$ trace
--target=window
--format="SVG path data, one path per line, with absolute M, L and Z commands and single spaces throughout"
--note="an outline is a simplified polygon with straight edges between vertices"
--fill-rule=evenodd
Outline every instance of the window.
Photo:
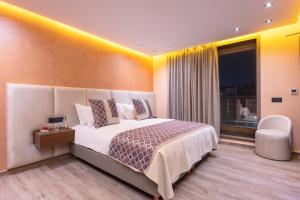
M 237 136 L 248 137 L 253 138 L 255 129 L 257 125 L 257 119 L 256 74 L 256 40 L 251 40 L 243 42 L 223 46 L 218 48 L 219 56 L 220 98 L 221 114 L 221 133 Z

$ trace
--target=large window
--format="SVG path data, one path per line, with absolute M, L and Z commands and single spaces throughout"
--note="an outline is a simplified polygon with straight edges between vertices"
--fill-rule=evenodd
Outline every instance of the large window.
M 220 94 L 221 106 L 221 131 L 239 136 L 253 137 L 251 130 L 256 128 L 257 124 L 256 80 L 256 40 L 250 40 L 245 42 L 237 43 L 230 45 L 219 47 Z M 248 132 L 248 135 L 244 134 Z

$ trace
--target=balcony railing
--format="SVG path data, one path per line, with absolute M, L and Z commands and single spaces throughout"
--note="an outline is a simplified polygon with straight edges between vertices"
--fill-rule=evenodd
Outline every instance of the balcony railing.
M 255 96 L 221 96 L 221 103 L 220 101 L 221 107 L 221 123 L 235 126 L 242 127 L 256 128 L 257 124 L 257 116 L 256 111 L 257 105 Z

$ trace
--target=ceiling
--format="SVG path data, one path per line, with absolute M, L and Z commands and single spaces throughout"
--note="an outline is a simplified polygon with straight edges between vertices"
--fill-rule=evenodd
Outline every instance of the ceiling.
M 209 42 L 216 41 L 263 30 L 296 22 L 300 13 L 300 0 L 271 0 L 275 4 L 269 8 L 265 8 L 264 5 L 268 0 L 5 0 L 10 3 L 63 23 L 93 34 L 146 54 L 153 55 L 190 47 Z M 274 21 L 268 24 L 263 21 L 270 18 Z M 234 31 L 235 27 L 241 27 L 239 32 Z M 171 45 L 171 49 L 167 47 Z

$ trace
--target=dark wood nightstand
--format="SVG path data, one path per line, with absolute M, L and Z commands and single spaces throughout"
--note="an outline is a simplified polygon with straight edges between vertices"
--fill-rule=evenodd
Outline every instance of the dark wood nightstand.
M 69 144 L 74 142 L 75 129 L 65 128 L 61 128 L 63 129 L 55 130 L 51 130 L 47 132 L 41 132 L 40 130 L 36 131 L 33 132 L 33 142 L 37 149 L 42 149 L 54 147 L 54 146 L 64 144 Z

